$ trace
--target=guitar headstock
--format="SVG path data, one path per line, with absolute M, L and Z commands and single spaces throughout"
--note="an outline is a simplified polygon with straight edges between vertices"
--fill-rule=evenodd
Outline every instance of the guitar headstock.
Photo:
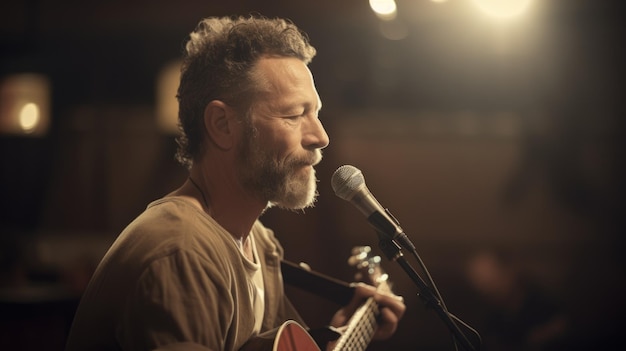
M 357 272 L 354 277 L 358 281 L 362 281 L 375 286 L 380 290 L 389 292 L 391 291 L 388 274 L 384 272 L 380 265 L 381 257 L 373 254 L 371 251 L 371 247 L 367 246 L 357 246 L 352 249 L 352 255 L 348 260 L 348 264 L 356 268 Z

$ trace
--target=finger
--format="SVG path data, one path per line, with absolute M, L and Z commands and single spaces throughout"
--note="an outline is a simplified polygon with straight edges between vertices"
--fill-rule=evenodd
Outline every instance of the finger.
M 392 336 L 395 332 L 398 326 L 399 318 L 393 311 L 388 308 L 381 308 L 379 318 L 379 323 L 376 331 L 373 337 L 374 339 L 379 340 L 386 339 Z
M 353 312 L 364 303 L 366 299 L 370 297 L 375 295 L 376 289 L 372 286 L 366 284 L 360 283 L 354 283 L 350 285 L 354 288 L 353 296 L 348 304 L 343 309 L 351 313 L 348 314 L 354 313 Z
M 354 296 L 357 296 L 363 299 L 372 296 L 376 293 L 377 289 L 374 286 L 360 282 L 356 282 L 358 283 L 352 283 L 351 285 L 354 289 Z
M 373 286 L 362 283 L 356 283 L 352 285 L 355 287 L 355 296 L 347 307 L 352 313 L 359 307 L 366 298 L 373 297 L 376 302 L 383 307 L 387 307 L 393 311 L 398 317 L 399 320 L 403 315 L 406 309 L 404 302 L 403 297 L 391 293 L 379 291 Z
M 401 319 L 406 310 L 406 306 L 402 297 L 401 296 L 378 293 L 374 295 L 374 299 L 379 305 L 388 309 L 396 316 L 398 320 Z

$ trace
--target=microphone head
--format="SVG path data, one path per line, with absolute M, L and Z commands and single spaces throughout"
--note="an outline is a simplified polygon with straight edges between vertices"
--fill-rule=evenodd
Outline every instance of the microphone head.
M 336 170 L 333 175 L 331 181 L 332 188 L 337 196 L 348 201 L 352 198 L 359 188 L 363 186 L 365 183 L 364 177 L 360 169 L 350 165 L 343 165 Z

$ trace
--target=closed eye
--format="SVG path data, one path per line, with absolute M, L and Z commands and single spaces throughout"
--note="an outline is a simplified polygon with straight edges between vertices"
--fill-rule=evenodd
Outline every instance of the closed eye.
M 306 117 L 307 115 L 306 111 L 300 114 L 284 116 L 283 118 L 294 121 L 300 118 Z
M 302 118 L 312 117 L 318 120 L 319 116 L 319 110 L 313 111 L 307 108 L 300 113 L 291 115 L 286 115 L 281 118 L 283 118 L 291 121 L 295 121 Z

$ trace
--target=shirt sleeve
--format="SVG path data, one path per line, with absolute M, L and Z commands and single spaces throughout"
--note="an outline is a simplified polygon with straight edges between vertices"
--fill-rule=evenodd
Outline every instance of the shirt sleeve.
M 234 314 L 234 301 L 229 291 L 224 272 L 219 272 L 215 264 L 210 264 L 193 253 L 180 251 L 153 261 L 142 273 L 127 301 L 116 334 L 119 344 L 123 350 L 150 350 L 179 343 L 192 343 L 213 350 L 226 350 L 234 341 L 228 339 L 228 330 Z

